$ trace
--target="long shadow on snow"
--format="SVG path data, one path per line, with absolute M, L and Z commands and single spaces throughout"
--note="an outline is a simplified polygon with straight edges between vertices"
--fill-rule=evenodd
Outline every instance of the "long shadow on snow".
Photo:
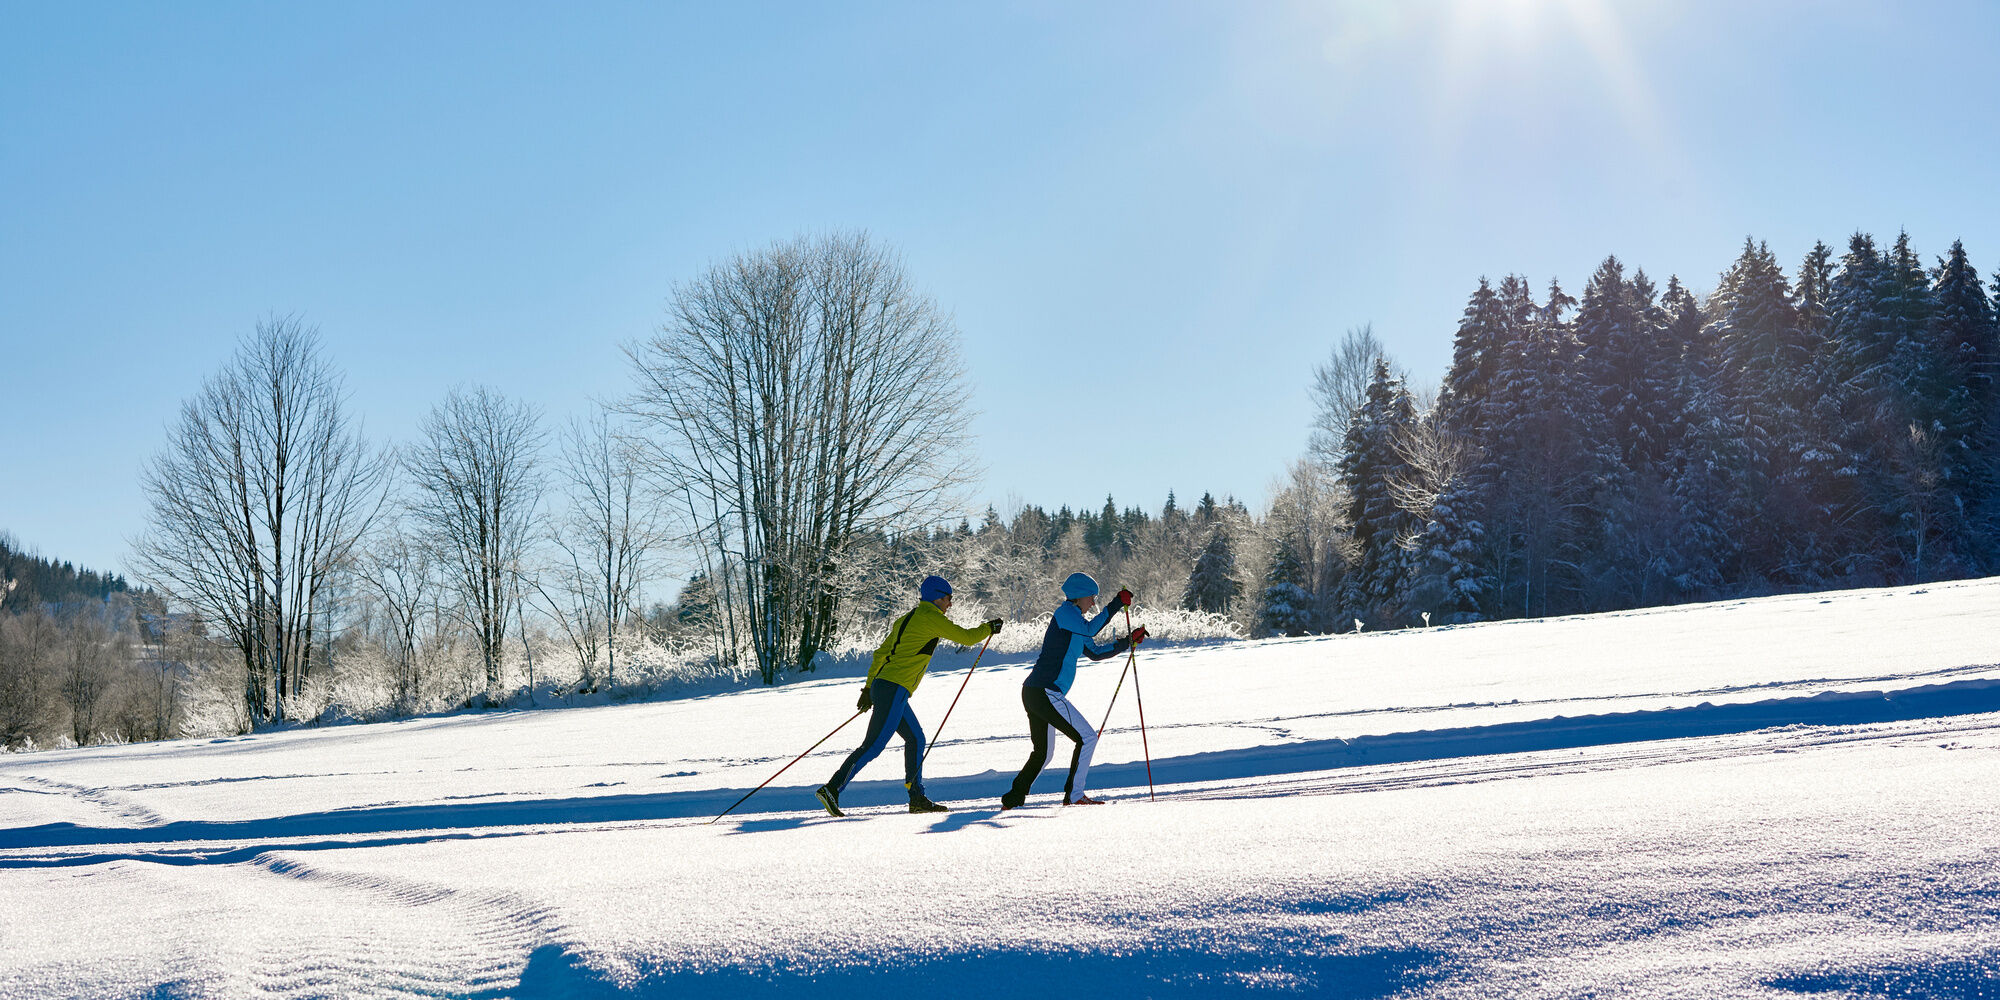
M 1739 704 L 1691 707 L 1301 742 L 1161 758 L 1151 763 L 1155 779 L 1174 782 L 1244 780 L 1350 767 L 1730 734 L 1788 725 L 1856 725 L 2000 711 L 2000 681 L 1976 680 L 1884 692 L 1848 692 Z M 65 823 L 0 830 L 0 850 L 221 840 L 232 845 L 223 854 L 97 853 L 85 857 L 0 859 L 0 869 L 94 864 L 120 857 L 188 864 L 241 859 L 262 850 L 304 850 L 365 845 L 339 842 L 248 847 L 245 842 L 283 838 L 328 838 L 563 824 L 708 819 L 739 798 L 747 787 L 666 793 L 348 809 L 235 822 L 184 821 L 143 828 L 98 828 Z M 747 819 L 751 815 L 816 809 L 810 791 L 819 781 L 815 775 L 806 784 L 769 787 L 738 809 L 734 829 L 745 832 L 788 828 L 832 820 L 825 818 Z M 929 779 L 932 796 L 948 800 L 995 800 L 1010 778 L 1011 770 Z M 903 787 L 897 779 L 855 782 L 842 797 L 844 807 L 901 806 Z M 1140 762 L 1092 766 L 1093 788 L 1139 787 L 1147 780 Z M 1036 784 L 1035 791 L 1059 791 L 1067 763 L 1057 758 Z M 900 771 L 900 756 L 892 751 L 871 766 L 878 773 Z M 942 833 L 961 824 L 933 826 Z
M 690 970 L 649 977 L 625 988 L 607 982 L 555 945 L 544 945 L 532 954 L 518 986 L 480 995 L 480 1000 L 655 1000 L 749 1000 L 806 995 L 829 998 L 959 993 L 997 1000 L 1041 1000 L 1053 991 L 1090 996 L 1187 998 L 1279 992 L 1339 1000 L 1366 1000 L 1390 995 L 1437 979 L 1439 955 L 1416 949 L 1337 954 L 1262 953 L 1239 949 L 1218 950 L 1169 944 L 1152 946 L 1125 953 L 1081 952 L 971 951 L 919 958 L 896 958 L 834 966 L 780 963 L 764 967 Z

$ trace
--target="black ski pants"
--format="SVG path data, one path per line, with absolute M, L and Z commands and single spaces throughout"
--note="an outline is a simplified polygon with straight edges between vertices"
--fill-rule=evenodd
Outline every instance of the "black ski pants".
M 1047 761 L 1053 732 L 1058 732 L 1075 742 L 1069 773 L 1064 784 L 1064 803 L 1084 792 L 1084 782 L 1098 735 L 1061 693 L 1036 686 L 1023 686 L 1022 701 L 1028 717 L 1032 752 L 1003 799 L 1003 804 L 1014 807 L 1022 804 Z

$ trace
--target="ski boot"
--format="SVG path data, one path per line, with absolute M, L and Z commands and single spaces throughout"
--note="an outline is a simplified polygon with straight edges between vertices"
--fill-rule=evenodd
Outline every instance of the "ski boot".
M 838 818 L 845 815 L 839 806 L 837 794 L 830 785 L 823 785 L 815 790 L 814 794 L 830 816 Z
M 947 807 L 931 800 L 922 793 L 913 793 L 910 798 L 909 805 L 909 813 L 941 813 L 950 811 Z

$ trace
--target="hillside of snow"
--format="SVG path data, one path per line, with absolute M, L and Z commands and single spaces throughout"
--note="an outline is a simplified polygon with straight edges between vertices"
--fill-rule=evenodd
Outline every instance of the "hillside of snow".
M 0 997 L 742 997 L 962 990 L 983 997 L 1039 997 L 1059 988 L 1112 996 L 1521 997 L 2000 997 L 2000 579 L 1413 631 L 1141 650 L 1090 774 L 1106 808 L 1057 807 L 1068 747 L 1060 745 L 1028 808 L 1000 813 L 996 801 L 1028 750 L 1019 692 L 1028 656 L 986 657 L 939 735 L 972 653 L 940 654 L 912 703 L 939 745 L 926 766 L 931 795 L 955 809 L 938 817 L 903 813 L 897 745 L 863 771 L 844 799 L 856 816 L 827 818 L 810 796 L 861 736 L 857 720 L 721 822 L 707 821 L 850 716 L 858 684 L 851 676 L 655 704 L 488 714 L 0 757 Z M 1093 721 L 1102 718 L 1124 659 L 1083 666 L 1071 696 Z

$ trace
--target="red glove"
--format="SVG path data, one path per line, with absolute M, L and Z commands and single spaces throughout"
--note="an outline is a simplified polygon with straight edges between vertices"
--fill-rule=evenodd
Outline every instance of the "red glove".
M 1122 589 L 1116 593 L 1116 599 L 1122 606 L 1130 606 L 1134 601 L 1133 595 L 1128 589 Z
M 1137 645 L 1143 642 L 1147 637 L 1147 629 L 1143 626 L 1139 626 L 1133 630 L 1130 636 L 1130 640 L 1133 645 Z

